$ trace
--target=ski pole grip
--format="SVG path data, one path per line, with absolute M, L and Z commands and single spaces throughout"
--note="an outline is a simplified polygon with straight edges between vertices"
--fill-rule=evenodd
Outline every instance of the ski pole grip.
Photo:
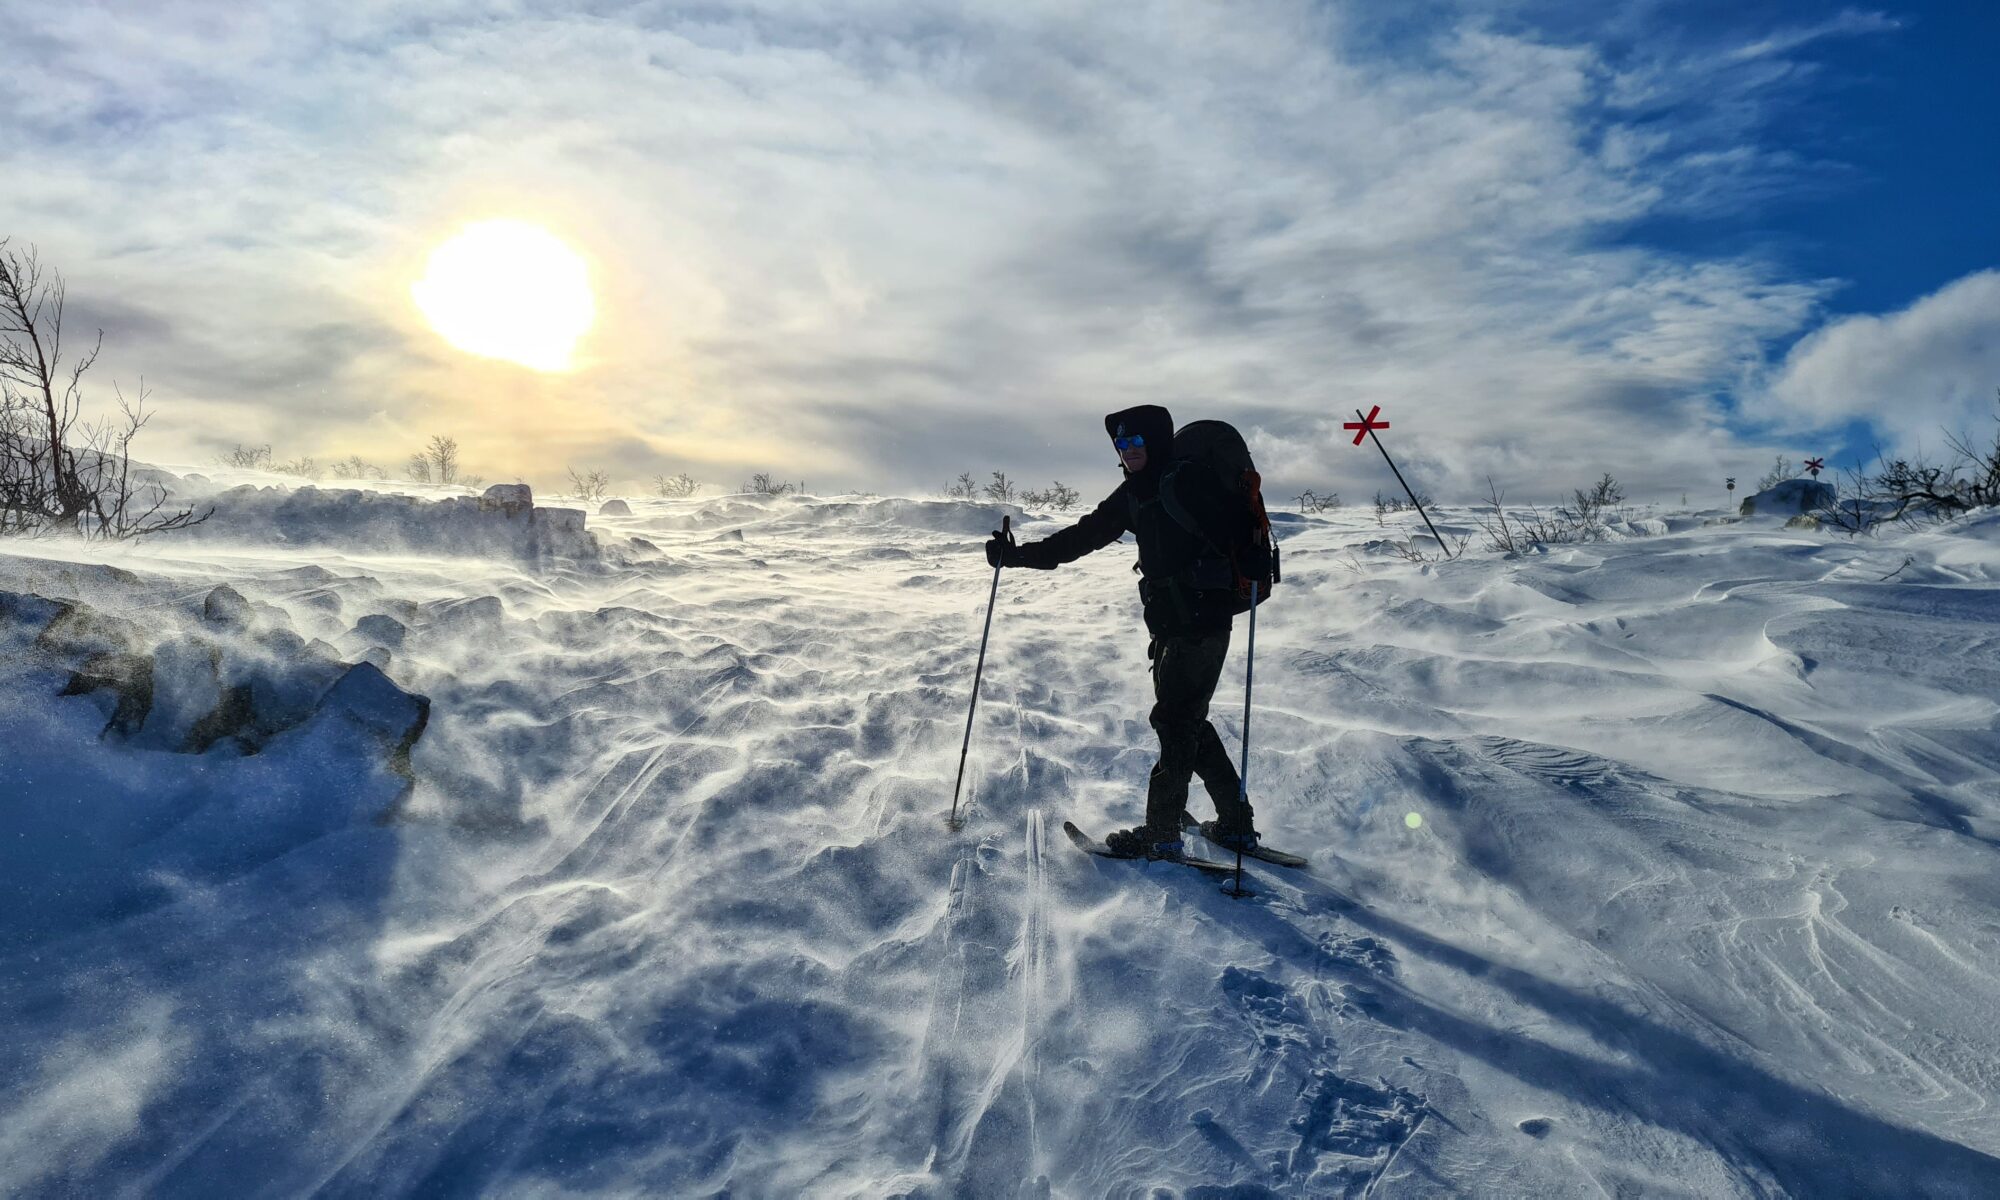
M 1011 533 L 1011 514 L 1003 514 L 1002 534 L 1010 546 L 1014 543 Z

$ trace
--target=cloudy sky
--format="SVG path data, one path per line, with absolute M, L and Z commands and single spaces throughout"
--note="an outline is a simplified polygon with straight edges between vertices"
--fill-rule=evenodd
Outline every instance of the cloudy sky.
M 1379 403 L 1404 470 L 1442 499 L 1470 499 L 1489 474 L 1515 497 L 1547 498 L 1611 470 L 1636 494 L 1670 499 L 1764 471 L 1774 453 L 1872 457 L 1872 443 L 1942 449 L 1941 427 L 1990 435 L 2000 372 L 2000 165 L 1991 134 L 2000 7 L 1978 4 L 1404 2 L 949 3 L 275 3 L 154 0 L 15 6 L 0 54 L 0 235 L 34 245 L 69 277 L 71 323 L 106 332 L 96 395 L 144 376 L 161 407 L 143 446 L 157 458 L 202 461 L 233 442 L 396 464 L 433 431 L 457 435 L 471 471 L 552 486 L 570 464 L 634 481 L 684 470 L 721 486 L 761 470 L 831 488 L 930 491 L 964 469 L 1106 490 L 1117 478 L 1098 418 L 1148 400 L 1244 427 L 1274 488 L 1334 487 L 1353 502 L 1394 485 L 1372 449 L 1352 447 L 1339 424 Z M 499 218 L 540 226 L 585 260 L 596 316 L 565 371 L 467 354 L 439 334 L 411 293 L 435 249 L 470 224 Z M 527 326 L 544 325 L 549 279 L 512 265 L 477 290 Z

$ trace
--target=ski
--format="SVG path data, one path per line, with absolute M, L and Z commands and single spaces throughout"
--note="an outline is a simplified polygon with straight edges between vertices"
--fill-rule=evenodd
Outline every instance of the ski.
M 1260 846 L 1256 849 L 1243 852 L 1244 857 L 1257 859 L 1275 865 L 1298 869 L 1303 869 L 1309 867 L 1309 860 L 1304 857 Z M 1190 815 L 1183 811 L 1182 823 L 1184 830 L 1200 833 L 1199 823 Z
M 1234 868 L 1221 863 L 1191 856 L 1169 859 L 1153 859 L 1113 854 L 1103 842 L 1086 834 L 1070 821 L 1064 821 L 1063 826 L 1064 831 L 1080 850 L 1095 856 L 1139 863 L 1156 862 L 1168 862 L 1191 867 L 1212 875 L 1227 876 L 1236 874 Z

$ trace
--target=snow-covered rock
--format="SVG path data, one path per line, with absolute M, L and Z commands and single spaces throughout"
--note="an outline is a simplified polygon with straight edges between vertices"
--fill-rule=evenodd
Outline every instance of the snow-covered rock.
M 600 516 L 631 516 L 631 510 L 627 502 L 622 499 L 613 498 L 600 505 L 598 512 Z
M 1832 504 L 1836 496 L 1836 490 L 1831 484 L 1813 479 L 1789 479 L 1745 498 L 1738 509 L 1741 516 L 1759 515 L 1789 517 L 1811 512 Z
M 235 627 L 247 626 L 253 613 L 250 604 L 239 592 L 225 584 L 218 586 L 209 593 L 204 602 L 203 617 L 208 621 L 221 625 Z
M 583 510 L 535 507 L 526 484 L 498 484 L 479 497 L 451 496 L 435 500 L 373 490 L 239 485 L 212 496 L 213 516 L 200 524 L 160 536 L 166 540 L 218 541 L 299 547 L 326 547 L 358 552 L 414 553 L 508 558 L 533 562 L 547 559 L 596 560 L 603 554 L 597 538 L 586 530 Z
M 252 605 L 232 587 L 216 587 L 183 620 L 157 619 L 143 624 L 79 600 L 0 591 L 0 645 L 15 650 L 8 659 L 62 681 L 51 695 L 86 697 L 105 719 L 102 735 L 153 749 L 199 754 L 226 740 L 241 752 L 255 753 L 272 739 L 309 720 L 352 668 L 332 645 L 272 623 L 252 620 Z M 363 618 L 378 633 L 402 628 L 388 617 Z M 33 690 L 37 684 L 17 677 L 6 685 Z M 466 602 L 484 612 L 488 606 Z
M 401 648 L 407 635 L 407 627 L 403 622 L 385 614 L 371 614 L 358 619 L 351 632 L 355 638 L 392 650 Z
M 502 512 L 510 516 L 524 515 L 533 508 L 531 488 L 526 484 L 495 484 L 486 488 L 481 498 L 482 510 Z

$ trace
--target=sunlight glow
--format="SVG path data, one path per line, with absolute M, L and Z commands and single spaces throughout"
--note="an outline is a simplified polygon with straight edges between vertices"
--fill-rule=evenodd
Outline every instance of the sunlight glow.
M 431 253 L 424 277 L 411 285 L 413 299 L 433 328 L 452 345 L 468 353 L 511 361 L 541 371 L 568 370 L 576 344 L 592 324 L 596 313 L 585 262 L 556 236 L 527 222 L 501 219 L 473 223 Z

